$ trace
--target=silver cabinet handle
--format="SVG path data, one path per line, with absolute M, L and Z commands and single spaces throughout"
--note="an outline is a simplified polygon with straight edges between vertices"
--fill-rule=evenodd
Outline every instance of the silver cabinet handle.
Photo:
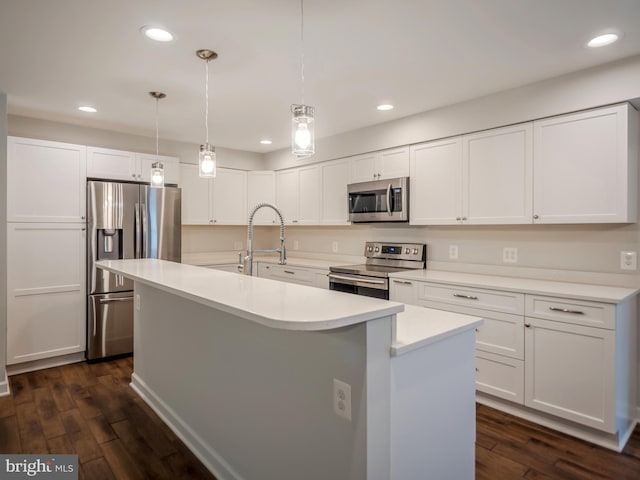
M 298 223 L 298 220 L 292 220 L 292 223 Z
M 412 285 L 412 282 L 408 281 L 398 280 L 395 279 L 394 278 L 393 283 L 404 285 Z
M 523 325 L 527 328 L 530 328 L 531 326 L 531 324 L 524 323 L 526 324 Z
M 295 275 L 295 272 L 293 271 L 287 270 L 283 270 L 284 273 L 289 274 Z
M 461 221 L 461 217 L 456 217 L 455 221 L 456 220 L 457 221 Z
M 384 285 L 386 281 L 382 280 L 377 280 L 361 278 L 357 278 L 338 275 L 330 273 L 329 276 L 330 279 L 344 280 L 351 281 L 357 281 L 357 282 L 373 284 Z
M 462 217 L 462 221 L 467 221 L 467 217 Z
M 539 219 L 539 215 L 535 214 L 533 216 L 534 219 Z
M 453 296 L 455 297 L 467 299 L 474 300 L 478 300 L 478 297 L 476 296 L 470 295 L 458 294 L 454 293 Z
M 560 312 L 574 314 L 583 315 L 584 313 L 583 311 L 573 310 L 563 308 L 555 307 L 549 307 L 549 310 L 554 311 L 558 311 Z

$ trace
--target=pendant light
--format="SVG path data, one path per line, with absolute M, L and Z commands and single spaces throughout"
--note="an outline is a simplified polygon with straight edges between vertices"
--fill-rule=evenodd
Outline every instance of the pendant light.
M 208 125 L 209 103 L 209 68 L 208 70 L 209 61 L 218 57 L 217 53 L 207 49 L 201 49 L 196 51 L 196 55 L 201 59 L 205 60 L 206 71 L 205 78 L 205 120 L 206 140 L 204 144 L 200 145 L 199 158 L 199 176 L 207 178 L 216 177 L 216 158 L 215 147 L 209 143 L 209 129 Z
M 314 108 L 304 104 L 304 5 L 304 0 L 301 0 L 301 25 L 300 25 L 301 39 L 301 104 L 294 104 L 291 106 L 292 118 L 292 153 L 299 158 L 309 157 L 315 153 L 314 116 Z
M 155 119 L 156 133 L 156 161 L 152 165 L 150 179 L 150 183 L 151 187 L 164 187 L 165 177 L 163 164 L 159 160 L 159 132 L 158 109 L 159 100 L 165 98 L 167 94 L 160 92 L 153 91 L 148 94 L 153 97 L 156 101 Z

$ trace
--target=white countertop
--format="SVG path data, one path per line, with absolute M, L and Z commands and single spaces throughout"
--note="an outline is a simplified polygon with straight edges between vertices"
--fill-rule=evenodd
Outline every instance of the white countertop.
M 99 261 L 98 267 L 124 276 L 159 289 L 273 328 L 292 330 L 327 330 L 347 326 L 390 315 L 403 311 L 404 305 L 400 303 L 271 280 L 154 259 Z
M 316 255 L 312 257 L 306 256 L 299 256 L 288 253 L 286 264 L 293 266 L 318 268 L 329 269 L 330 266 L 355 264 L 364 263 L 364 257 L 340 255 L 331 256 L 327 255 Z M 186 253 L 182 255 L 182 263 L 187 264 L 200 266 L 230 264 L 237 264 L 239 260 L 238 253 L 245 255 L 245 251 L 233 251 L 230 252 L 190 253 Z M 254 262 L 261 262 L 278 264 L 279 260 L 279 255 L 268 255 L 256 254 L 254 257 Z
M 392 356 L 398 356 L 439 341 L 467 330 L 476 328 L 483 323 L 483 318 L 439 310 L 410 305 L 405 305 L 405 310 L 397 315 L 396 330 L 396 340 L 391 347 Z
M 421 270 L 405 271 L 391 274 L 390 277 L 401 279 L 489 289 L 557 297 L 566 297 L 617 304 L 638 293 L 639 289 L 598 285 L 509 277 L 431 270 Z

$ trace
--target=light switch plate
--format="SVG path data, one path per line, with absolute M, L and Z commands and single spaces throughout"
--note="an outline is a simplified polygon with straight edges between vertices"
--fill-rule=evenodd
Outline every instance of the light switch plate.
M 453 260 L 457 260 L 459 251 L 457 245 L 450 245 L 449 248 L 449 259 Z

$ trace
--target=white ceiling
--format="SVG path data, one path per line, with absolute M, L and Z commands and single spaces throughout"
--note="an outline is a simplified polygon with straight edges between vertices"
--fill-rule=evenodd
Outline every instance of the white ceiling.
M 155 89 L 168 94 L 159 104 L 160 138 L 197 143 L 204 143 L 204 62 L 195 56 L 196 49 L 214 49 L 220 57 L 210 63 L 210 138 L 215 145 L 264 153 L 288 146 L 290 133 L 290 104 L 301 101 L 300 60 L 300 0 L 0 0 L 0 91 L 7 92 L 10 113 L 151 136 L 155 136 L 155 101 L 146 93 Z M 640 0 L 305 0 L 305 101 L 316 108 L 316 136 L 328 136 L 451 104 L 640 53 Z M 621 42 L 596 50 L 584 48 L 585 42 L 597 33 L 612 28 L 624 32 Z M 173 43 L 154 43 L 139 32 L 143 25 L 161 25 L 175 34 Z M 82 103 L 96 106 L 99 113 L 87 114 L 75 110 Z M 397 108 L 384 113 L 374 109 L 378 103 L 393 103 Z M 266 147 L 257 143 L 265 137 L 274 143 Z

